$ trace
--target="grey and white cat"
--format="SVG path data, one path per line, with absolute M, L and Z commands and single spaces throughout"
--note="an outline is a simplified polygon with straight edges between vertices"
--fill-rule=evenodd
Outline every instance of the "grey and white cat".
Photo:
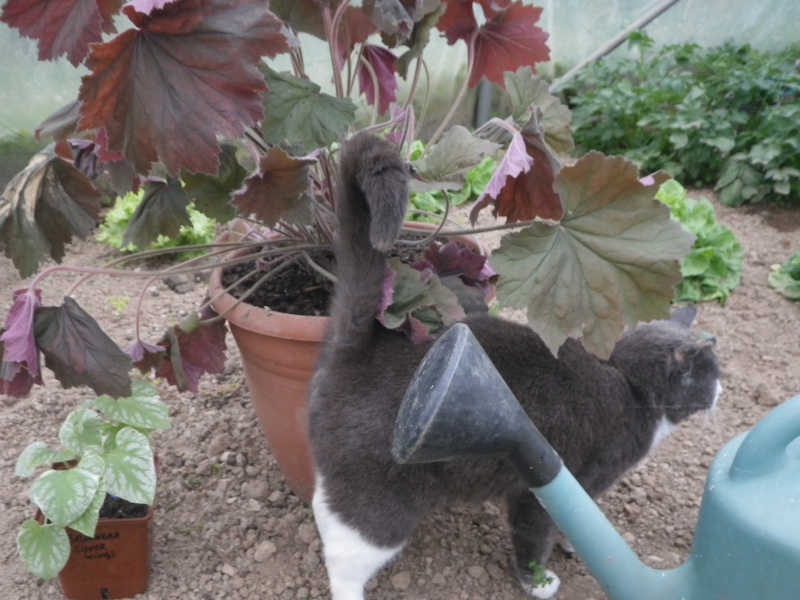
M 532 588 L 530 565 L 547 563 L 557 534 L 554 524 L 505 459 L 489 458 L 400 466 L 392 459 L 391 448 L 396 415 L 409 382 L 430 345 L 413 345 L 406 337 L 382 328 L 375 318 L 386 266 L 385 254 L 398 236 L 407 206 L 408 167 L 389 143 L 368 135 L 358 135 L 340 151 L 341 179 L 337 195 L 338 234 L 335 247 L 338 279 L 331 310 L 332 324 L 309 391 L 310 437 L 317 479 L 313 504 L 334 600 L 361 600 L 367 581 L 399 552 L 422 519 L 433 510 L 459 502 L 501 498 L 507 502 L 518 575 L 525 590 L 538 597 L 550 597 L 558 588 L 558 578 L 544 588 Z M 693 308 L 676 311 L 671 320 L 644 324 L 623 336 L 606 362 L 588 353 L 577 340 L 566 341 L 556 359 L 529 327 L 478 313 L 465 320 L 527 413 L 590 495 L 598 495 L 651 451 L 673 427 L 695 412 L 712 408 L 721 389 L 713 339 L 700 340 L 688 329 L 696 313 Z

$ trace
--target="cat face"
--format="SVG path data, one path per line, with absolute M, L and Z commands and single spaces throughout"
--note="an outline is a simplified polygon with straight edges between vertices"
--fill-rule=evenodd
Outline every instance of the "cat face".
M 719 382 L 719 365 L 713 350 L 717 342 L 714 337 L 697 335 L 690 328 L 696 314 L 695 307 L 686 307 L 676 311 L 669 320 L 652 322 L 641 326 L 624 336 L 612 355 L 611 361 L 624 373 L 627 380 L 640 394 L 651 397 L 664 411 L 665 427 L 677 425 L 695 412 L 709 410 L 715 406 L 722 388 Z
M 705 338 L 682 344 L 673 350 L 673 356 L 669 366 L 669 404 L 665 405 L 665 416 L 674 424 L 678 424 L 695 412 L 711 409 L 715 406 L 722 389 L 719 379 L 719 366 L 713 351 L 715 344 L 715 338 Z

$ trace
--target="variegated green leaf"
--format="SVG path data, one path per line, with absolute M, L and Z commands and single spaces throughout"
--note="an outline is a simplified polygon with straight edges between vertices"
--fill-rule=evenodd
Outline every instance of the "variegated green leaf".
M 157 389 L 148 381 L 141 379 L 134 379 L 132 383 L 132 396 L 115 400 L 107 396 L 100 396 L 93 403 L 95 408 L 113 420 L 142 430 L 165 429 L 170 427 L 168 408 L 160 399 Z
M 81 407 L 68 415 L 61 427 L 59 433 L 59 438 L 64 447 L 82 456 L 86 448 L 90 446 L 102 446 L 102 441 L 100 429 L 102 422 L 101 418 L 95 411 Z
M 106 455 L 107 466 L 105 473 L 105 480 L 108 493 L 134 503 L 152 504 L 155 496 L 156 478 L 153 453 L 147 436 L 130 427 L 125 427 L 118 432 L 116 440 L 116 448 Z
M 93 537 L 95 532 L 101 508 L 106 498 L 106 487 L 104 481 L 101 479 L 100 483 L 90 504 L 86 510 L 75 520 L 69 524 L 69 527 L 88 537 Z
M 17 545 L 20 557 L 26 568 L 34 575 L 47 579 L 55 577 L 67 563 L 70 552 L 70 544 L 68 536 L 64 528 L 53 524 L 41 525 L 35 520 L 30 519 L 22 523 L 17 539 Z
M 102 457 L 95 453 L 87 453 L 74 468 L 62 470 L 49 470 L 42 474 L 32 485 L 29 494 L 31 500 L 39 507 L 46 518 L 58 525 L 64 526 L 76 519 L 88 508 L 94 497 L 104 470 L 105 464 Z
M 44 442 L 36 441 L 25 448 L 18 458 L 15 467 L 15 475 L 22 477 L 30 477 L 35 471 L 39 467 L 72 460 L 76 457 L 72 451 L 59 451 L 51 450 Z

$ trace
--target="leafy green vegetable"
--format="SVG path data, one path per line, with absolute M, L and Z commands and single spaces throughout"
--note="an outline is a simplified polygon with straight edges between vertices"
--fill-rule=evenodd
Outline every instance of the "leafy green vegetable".
M 797 203 L 800 198 L 800 75 L 794 67 L 799 48 L 796 44 L 776 53 L 760 52 L 747 45 L 704 48 L 691 44 L 668 46 L 656 51 L 638 35 L 632 42 L 639 51 L 639 59 L 610 57 L 586 68 L 565 91 L 572 104 L 574 137 L 579 150 L 593 149 L 612 154 L 621 154 L 638 163 L 643 173 L 662 169 L 686 184 L 714 186 L 724 205 L 737 206 L 746 203 L 775 202 L 781 204 Z
M 800 300 L 800 251 L 798 251 L 784 263 L 781 265 L 773 265 L 772 270 L 768 278 L 769 285 L 786 297 L 792 300 Z
M 99 241 L 125 252 L 135 252 L 138 248 L 132 243 L 123 246 L 123 237 L 134 213 L 141 202 L 145 191 L 141 189 L 138 193 L 130 192 L 124 196 L 118 197 L 114 205 L 105 215 L 103 222 L 99 227 L 95 237 Z M 187 208 L 191 226 L 182 226 L 177 238 L 171 238 L 161 235 L 150 245 L 150 249 L 158 249 L 175 247 L 183 245 L 204 244 L 212 242 L 215 236 L 215 221 L 211 219 L 196 209 L 190 204 Z M 184 260 L 202 254 L 202 250 L 195 252 L 182 252 L 177 255 L 178 260 Z
M 485 156 L 478 165 L 468 171 L 465 177 L 466 181 L 460 190 L 448 192 L 451 208 L 476 200 L 486 187 L 497 165 L 496 160 L 490 156 Z M 411 194 L 408 220 L 439 223 L 439 219 L 435 216 L 444 214 L 446 203 L 443 191 L 436 189 L 425 192 L 416 192 Z M 412 159 L 420 154 L 422 147 L 421 142 L 415 142 L 415 146 L 412 150 Z
M 672 217 L 682 224 L 684 228 L 695 236 L 696 240 L 689 253 L 681 262 L 681 270 L 685 279 L 677 286 L 675 301 L 693 303 L 715 300 L 722 304 L 726 301 L 731 291 L 739 284 L 742 270 L 743 252 L 740 244 L 730 229 L 716 222 L 713 206 L 707 199 L 693 200 L 686 197 L 686 189 L 674 180 L 669 180 L 662 185 L 655 197 L 669 207 Z

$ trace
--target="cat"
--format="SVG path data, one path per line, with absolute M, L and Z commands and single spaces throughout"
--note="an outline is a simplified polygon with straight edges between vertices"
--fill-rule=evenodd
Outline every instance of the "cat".
M 392 437 L 398 410 L 408 384 L 431 344 L 414 345 L 403 335 L 384 329 L 375 318 L 386 267 L 386 253 L 399 235 L 408 202 L 409 168 L 389 142 L 361 133 L 342 148 L 336 202 L 338 229 L 335 245 L 337 283 L 330 308 L 331 325 L 309 388 L 309 433 L 316 475 L 312 508 L 321 539 L 333 600 L 361 600 L 368 580 L 399 553 L 419 522 L 430 512 L 458 502 L 506 499 L 519 579 L 528 594 L 550 598 L 558 588 L 559 579 L 548 570 L 549 583 L 532 584 L 535 564 L 546 566 L 558 530 L 504 458 L 468 459 L 428 464 L 398 465 L 391 456 Z M 721 390 L 713 338 L 700 340 L 689 330 L 696 309 L 689 307 L 676 311 L 670 320 L 643 324 L 623 336 L 606 362 L 586 352 L 578 340 L 568 339 L 555 357 L 529 327 L 483 314 L 471 314 L 465 320 L 525 410 L 589 494 L 596 497 L 650 452 L 673 427 L 697 411 L 712 409 Z

